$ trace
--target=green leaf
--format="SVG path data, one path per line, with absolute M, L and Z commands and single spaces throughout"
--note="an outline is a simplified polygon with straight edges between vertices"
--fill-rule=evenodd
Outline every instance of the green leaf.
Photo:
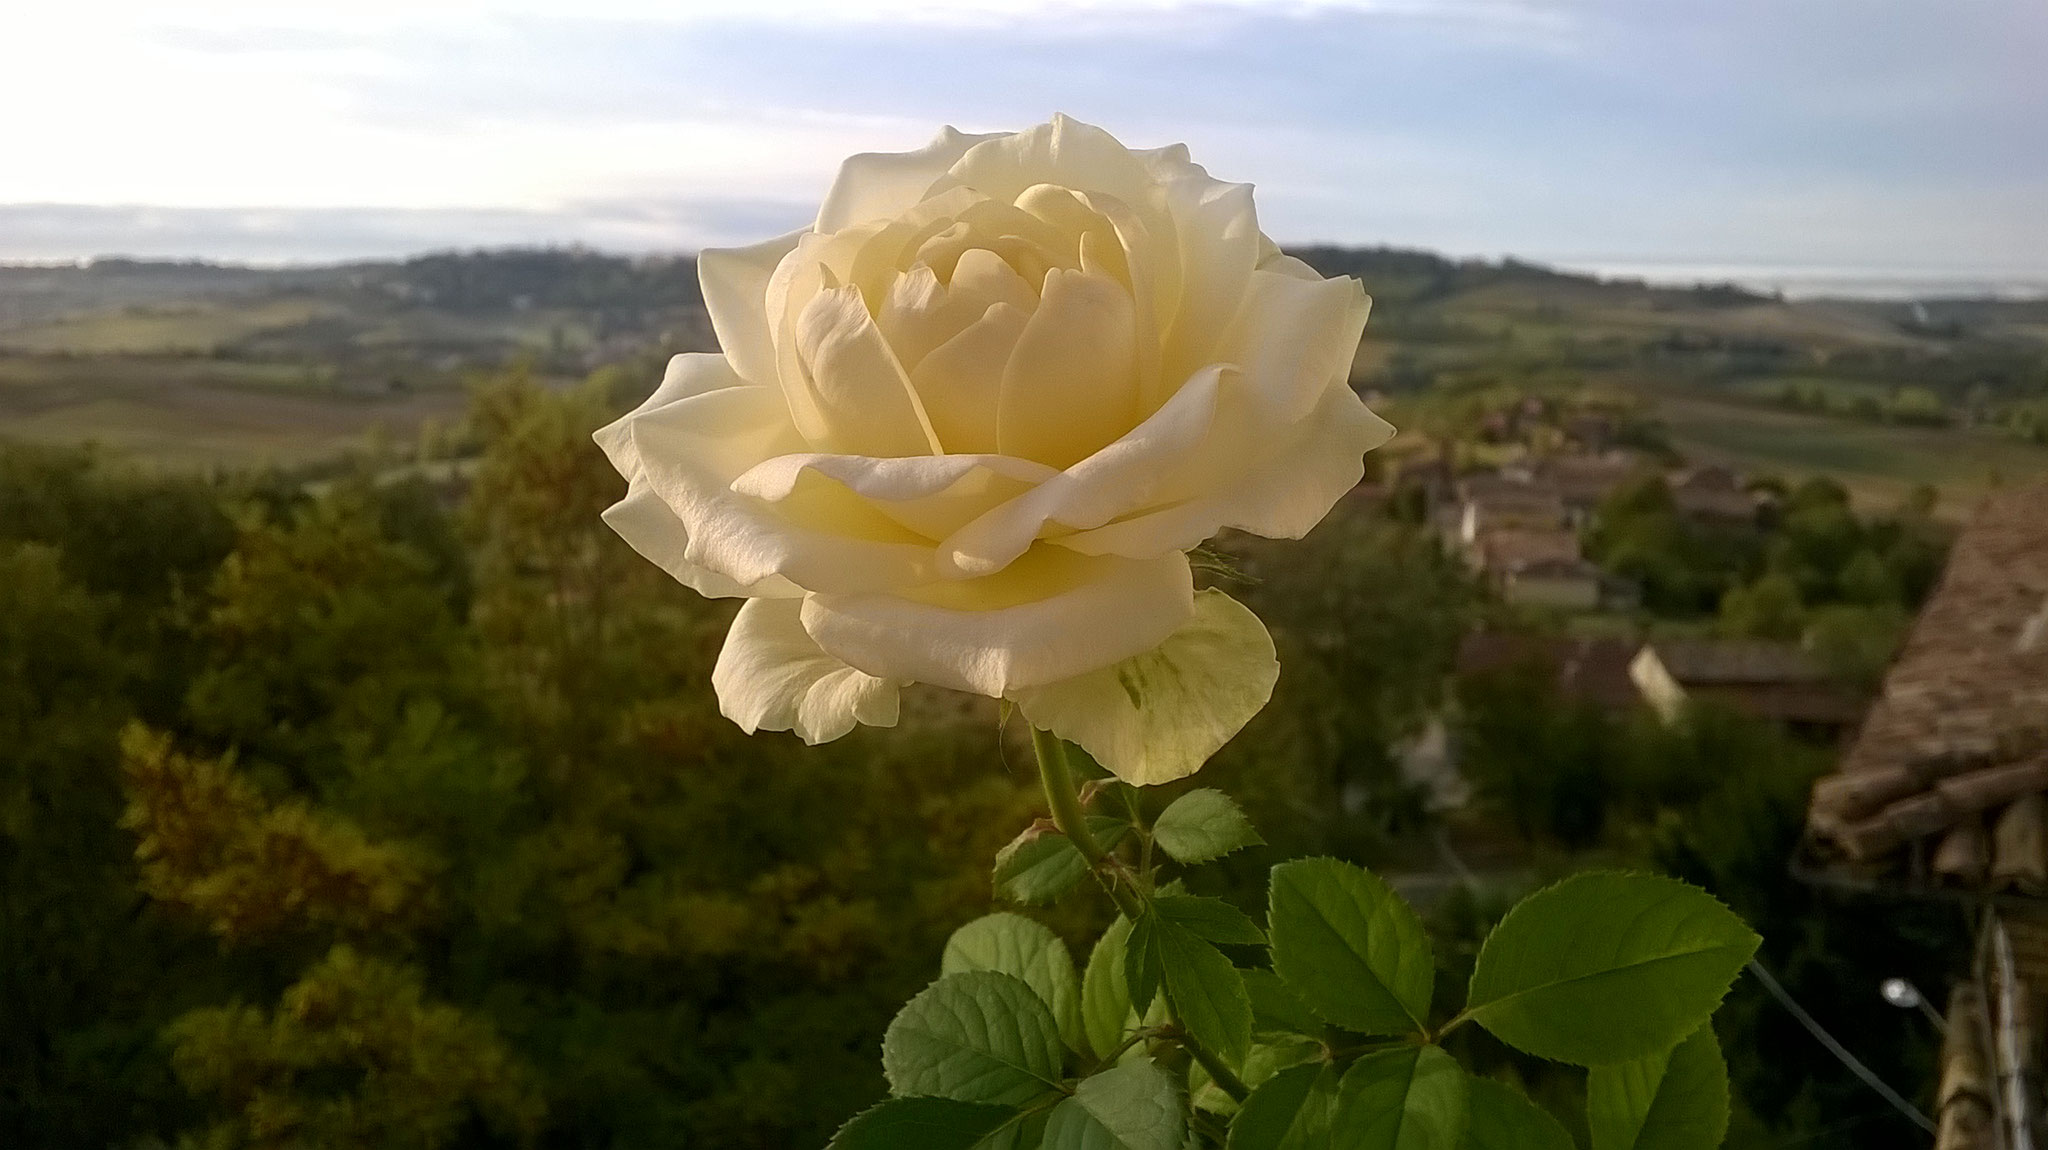
M 1729 1118 L 1729 1088 L 1726 1066 L 1710 1025 L 1703 1025 L 1669 1053 L 1621 1063 L 1596 1066 L 1590 1069 L 1587 1086 L 1587 1106 L 1594 1150 L 1714 1150 L 1722 1144 Z
M 1241 1061 L 1248 1047 L 1252 1026 L 1252 1007 L 1240 972 L 1216 947 L 1179 924 L 1148 911 L 1135 924 L 1130 945 L 1144 979 L 1156 977 L 1162 983 L 1175 1015 L 1192 1037 L 1233 1064 Z M 1134 1002 L 1141 999 L 1138 985 L 1132 987 Z
M 1062 1040 L 1077 1051 L 1083 1044 L 1078 977 L 1066 945 L 1049 928 L 1027 917 L 1000 911 L 970 922 L 954 932 L 945 946 L 941 967 L 942 975 L 989 969 L 1023 980 L 1053 1012 Z
M 1339 1077 L 1333 1068 L 1322 1065 L 1307 1065 L 1281 1071 L 1252 1091 L 1231 1122 L 1226 1150 L 1305 1150 L 1309 1147 L 1320 1149 L 1329 1146 L 1329 1132 L 1338 1096 Z
M 1245 913 L 1219 898 L 1181 895 L 1157 897 L 1153 902 L 1153 908 L 1161 918 L 1184 928 L 1198 937 L 1221 944 L 1264 945 L 1267 936 Z
M 1146 912 L 1133 923 L 1127 940 L 1123 966 L 1132 1008 L 1142 1013 L 1150 1006 L 1162 978 L 1159 947 L 1157 936 L 1163 925 L 1155 914 Z
M 1029 722 L 1087 750 L 1100 764 L 1133 785 L 1159 784 L 1190 775 L 1240 730 L 1269 701 L 1279 670 L 1272 639 L 1255 614 L 1220 591 L 1209 589 L 1195 595 L 1193 616 L 1153 650 L 1094 671 L 1012 693 L 1019 710 Z
M 1060 1103 L 1052 1112 L 1044 1133 L 1044 1150 L 1181 1150 L 1187 1134 L 1183 1099 L 1172 1078 L 1148 1060 L 1136 1060 L 1088 1078 L 1078 1084 L 1072 1097 Z
M 1324 1048 L 1319 1041 L 1296 1035 L 1276 1035 L 1274 1041 L 1261 1041 L 1255 1038 L 1237 1070 L 1239 1079 L 1248 1087 L 1255 1088 L 1284 1070 L 1322 1061 Z M 1216 1085 L 1205 1069 L 1198 1063 L 1189 1066 L 1190 1097 L 1194 1108 L 1221 1115 L 1235 1114 L 1241 1104 Z
M 929 1097 L 892 1098 L 861 1112 L 839 1129 L 826 1150 L 972 1150 L 1019 1114 L 1015 1108 Z
M 1034 905 L 1049 904 L 1067 893 L 1087 876 L 1087 863 L 1069 838 L 1055 830 L 1035 825 L 998 852 L 993 871 L 993 884 L 998 895 L 1016 902 Z M 1130 829 L 1126 821 L 1106 816 L 1088 816 L 1090 830 L 1105 849 L 1113 848 Z
M 1083 979 L 1081 999 L 1083 1027 L 1090 1049 L 1098 1058 L 1105 1057 L 1121 1043 L 1135 1019 L 1125 969 L 1126 944 L 1133 929 L 1130 920 L 1119 916 L 1097 941 L 1092 951 Z
M 1473 1079 L 1468 1082 L 1470 1116 L 1464 1150 L 1577 1150 L 1572 1138 L 1554 1117 L 1507 1084 L 1487 1079 Z
M 988 970 L 944 976 L 906 1004 L 889 1026 L 883 1044 L 883 1067 L 893 1095 L 934 1097 L 1017 1107 L 1060 1085 L 1062 1056 L 1057 1024 L 1051 1012 L 1031 988 L 1013 976 Z
M 1260 845 L 1264 842 L 1236 802 L 1220 791 L 1208 787 L 1189 791 L 1169 805 L 1156 820 L 1152 832 L 1157 845 L 1176 861 L 1186 864 L 1207 862 L 1246 847 Z
M 1316 1035 L 1322 1034 L 1325 1025 L 1280 978 L 1275 972 L 1267 969 L 1249 969 L 1241 971 L 1254 1009 L 1255 1030 Z
M 1332 1150 L 1455 1150 L 1463 1139 L 1468 1119 L 1467 1078 L 1453 1058 L 1439 1047 L 1431 1045 L 1384 1052 L 1360 1058 L 1345 1075 L 1341 1084 L 1330 1144 Z
M 1365 869 L 1333 859 L 1314 858 L 1289 861 L 1272 868 L 1268 916 L 1274 970 L 1311 1010 L 1330 1023 L 1366 1034 L 1400 1034 L 1424 1029 L 1434 980 L 1433 952 L 1421 920 L 1383 881 Z
M 1705 892 L 1676 880 L 1655 876 L 1606 872 L 1578 875 L 1536 893 L 1513 908 L 1483 943 L 1470 984 L 1467 1013 L 1503 1041 L 1536 1057 L 1588 1066 L 1646 1057 L 1670 1048 L 1707 1020 L 1761 940 L 1737 916 Z

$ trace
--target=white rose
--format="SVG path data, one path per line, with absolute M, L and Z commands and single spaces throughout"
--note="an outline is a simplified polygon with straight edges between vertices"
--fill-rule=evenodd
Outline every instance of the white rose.
M 1195 593 L 1186 553 L 1227 526 L 1271 537 L 1300 537 L 1362 476 L 1361 455 L 1392 435 L 1347 384 L 1370 302 L 1355 279 L 1325 279 L 1260 233 L 1249 186 L 1215 181 L 1178 146 L 1133 152 L 1100 129 L 1060 117 L 1020 134 L 971 136 L 949 129 L 917 153 L 856 155 L 845 162 L 812 228 L 754 247 L 703 252 L 699 278 L 723 353 L 676 356 L 652 398 L 596 436 L 631 487 L 604 518 L 639 552 L 706 596 L 746 596 L 713 675 L 724 713 L 746 729 L 793 729 L 809 743 L 837 738 L 857 723 L 893 725 L 901 685 L 918 681 L 1014 701 L 1028 721 L 1077 743 L 1134 784 L 1188 775 L 1265 704 L 1278 671 L 1270 638 L 1254 615 L 1219 592 Z

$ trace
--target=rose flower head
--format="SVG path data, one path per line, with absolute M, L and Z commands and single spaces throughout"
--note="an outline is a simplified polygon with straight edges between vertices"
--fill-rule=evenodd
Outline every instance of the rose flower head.
M 921 151 L 848 158 L 810 228 L 752 247 L 702 252 L 699 278 L 722 353 L 676 355 L 653 396 L 595 437 L 630 486 L 605 520 L 645 557 L 705 596 L 745 596 L 713 674 L 723 712 L 748 731 L 790 729 L 812 743 L 897 720 L 899 688 L 915 681 L 1011 700 L 1032 724 L 1080 745 L 1125 781 L 1156 784 L 1191 773 L 1265 705 L 1278 672 L 1271 639 L 1255 615 L 1219 591 L 1195 592 L 1187 552 L 1227 527 L 1271 537 L 1301 537 L 1362 477 L 1362 455 L 1393 434 L 1348 385 L 1369 302 L 1356 279 L 1322 277 L 1261 234 L 1249 185 L 1216 181 L 1179 146 L 1133 151 L 1099 128 L 1059 117 L 1019 134 L 968 135 L 948 129 Z

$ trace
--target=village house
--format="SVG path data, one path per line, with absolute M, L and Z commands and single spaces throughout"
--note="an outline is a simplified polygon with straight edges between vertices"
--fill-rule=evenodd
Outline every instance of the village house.
M 1732 469 L 1716 466 L 1704 466 L 1679 471 L 1671 475 L 1668 481 L 1675 508 L 1681 514 L 1692 518 L 1732 522 L 1751 522 L 1757 517 L 1758 503 L 1756 496 L 1745 488 L 1743 477 Z
M 1666 722 L 1678 722 L 1690 707 L 1703 702 L 1718 705 L 1758 718 L 1781 723 L 1800 735 L 1821 740 L 1838 740 L 1861 719 L 1865 703 L 1854 691 L 1831 676 L 1809 653 L 1796 645 L 1769 641 L 1716 639 L 1659 640 L 1644 645 L 1631 664 L 1631 675 L 1647 702 Z
M 2048 485 L 2000 493 L 1987 500 L 1957 541 L 1941 581 L 1922 612 L 1863 727 L 1838 769 L 1814 785 L 1799 870 L 1816 881 L 1953 897 L 1971 913 L 1978 938 L 1972 976 L 1950 990 L 1939 1092 L 1937 1150 L 2009 1150 L 2040 1143 L 2043 1109 L 2039 1049 L 2048 998 L 2048 710 Z

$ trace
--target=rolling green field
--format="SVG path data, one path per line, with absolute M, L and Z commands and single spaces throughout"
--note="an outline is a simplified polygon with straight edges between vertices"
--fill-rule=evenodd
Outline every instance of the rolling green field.
M 1359 275 L 1376 304 L 1352 372 L 1355 383 L 1388 396 L 1393 410 L 1430 413 L 1405 430 L 1474 440 L 1476 411 L 1531 395 L 1617 396 L 1667 425 L 1671 445 L 1687 456 L 1760 474 L 1836 476 L 1864 500 L 1890 504 L 1922 482 L 1943 488 L 1950 508 L 1964 507 L 1985 487 L 2048 471 L 2048 451 L 2026 442 L 2048 415 L 2048 303 L 1953 300 L 1910 313 L 1904 305 L 1839 301 L 1782 302 L 1724 287 L 1674 289 L 1564 275 L 1522 264 L 1455 263 L 1423 252 L 1314 248 L 1301 253 L 1325 273 Z M 404 444 L 426 423 L 458 420 L 470 380 L 514 363 L 561 382 L 614 362 L 656 363 L 667 352 L 715 347 L 688 260 L 629 260 L 575 251 L 506 251 L 428 256 L 400 263 L 283 271 L 122 262 L 76 268 L 0 268 L 0 440 L 99 443 L 111 453 L 155 466 L 214 467 L 306 462 L 343 452 L 374 431 Z M 1887 425 L 1867 409 L 1911 392 L 1983 430 Z M 1831 410 L 1799 410 L 1784 403 L 1789 386 Z
M 210 354 L 265 331 L 303 326 L 337 312 L 335 304 L 311 298 L 280 298 L 240 304 L 212 303 L 128 307 L 65 318 L 0 332 L 0 351 L 20 355 L 96 356 Z
M 1751 474 L 1801 478 L 1822 475 L 1840 480 L 1862 504 L 1894 506 L 1919 484 L 1933 485 L 1942 491 L 1945 511 L 1959 514 L 1991 487 L 2048 474 L 2048 449 L 1994 430 L 1898 427 L 1689 396 L 1664 395 L 1658 398 L 1657 411 L 1668 427 L 1673 445 L 1696 460 L 1730 466 Z

